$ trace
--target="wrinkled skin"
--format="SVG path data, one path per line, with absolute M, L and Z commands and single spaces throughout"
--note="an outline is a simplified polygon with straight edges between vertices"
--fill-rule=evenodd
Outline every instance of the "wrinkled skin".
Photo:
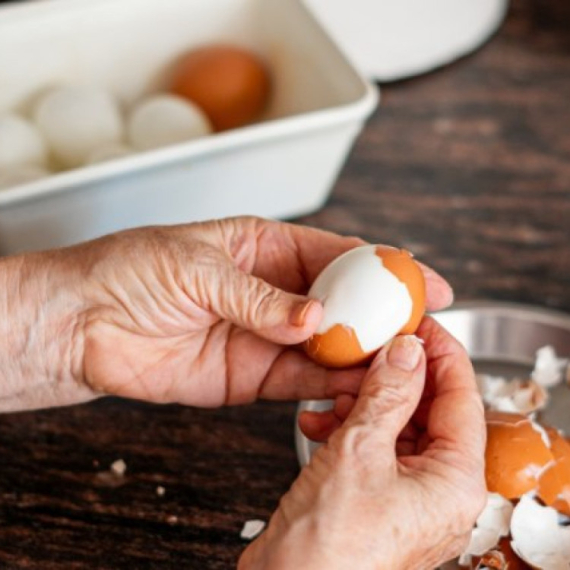
M 425 351 L 415 337 L 400 337 L 384 348 L 372 364 L 364 379 L 358 396 L 339 395 L 332 412 L 306 413 L 300 419 L 301 429 L 311 438 L 328 440 L 316 452 L 281 502 L 266 531 L 247 548 L 240 561 L 240 570 L 289 569 L 429 570 L 460 554 L 466 546 L 474 522 L 484 505 L 486 497 L 483 464 L 485 433 L 483 410 L 470 361 L 462 347 L 432 319 L 425 319 L 418 334 L 425 342 Z
M 242 568 L 342 568 L 351 549 L 358 568 L 414 568 L 451 555 L 459 538 L 475 519 L 480 501 L 481 447 L 480 402 L 475 400 L 472 374 L 464 352 L 429 319 L 423 327 L 428 361 L 427 387 L 423 394 L 424 360 L 406 378 L 386 372 L 383 353 L 368 370 L 328 371 L 309 361 L 296 345 L 313 335 L 323 314 L 321 304 L 304 296 L 313 280 L 332 259 L 363 242 L 310 228 L 252 218 L 238 218 L 197 224 L 130 230 L 70 248 L 0 259 L 0 325 L 3 341 L 0 353 L 0 412 L 80 403 L 107 394 L 163 403 L 170 402 L 206 407 L 247 403 L 259 399 L 336 398 L 335 412 L 302 418 L 302 429 L 313 438 L 329 440 L 282 501 L 267 532 L 247 549 L 240 562 Z M 429 310 L 447 307 L 453 296 L 447 282 L 425 266 Z M 292 541 L 310 555 L 311 566 L 285 556 Z M 462 411 L 464 430 L 458 433 L 454 412 L 448 417 L 450 403 Z M 307 536 L 320 538 L 311 546 L 302 535 L 305 524 L 310 526 Z M 392 537 L 385 549 L 379 548 L 378 536 Z M 370 534 L 371 524 L 381 525 L 385 532 Z M 324 540 L 331 528 L 336 546 Z M 418 412 L 402 431 L 419 400 Z M 444 545 L 436 526 L 446 530 Z M 466 444 L 466 430 L 471 430 L 471 441 Z
M 238 218 L 197 224 L 130 230 L 70 248 L 0 260 L 0 290 L 7 292 L 1 325 L 8 350 L 0 363 L 0 412 L 74 403 L 109 394 L 162 403 L 171 402 L 205 407 L 252 402 L 258 398 L 273 399 L 321 398 L 357 392 L 364 371 L 329 372 L 314 364 L 292 346 L 310 337 L 322 316 L 322 306 L 304 296 L 310 284 L 327 263 L 345 251 L 362 243 L 359 239 L 344 237 L 310 228 L 252 218 Z M 443 279 L 425 267 L 430 305 L 434 309 L 450 303 L 451 291 Z

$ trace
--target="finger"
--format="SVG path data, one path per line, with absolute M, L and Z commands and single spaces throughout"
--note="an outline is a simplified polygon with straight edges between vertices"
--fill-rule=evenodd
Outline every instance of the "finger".
M 366 245 L 365 241 L 355 237 L 347 237 L 298 225 L 286 225 L 273 223 L 263 234 L 263 240 L 270 242 L 279 238 L 275 236 L 275 232 L 283 232 L 285 228 L 291 237 L 294 247 L 283 248 L 282 255 L 294 253 L 298 260 L 289 258 L 280 260 L 284 267 L 291 267 L 300 262 L 299 270 L 306 278 L 305 287 L 309 287 L 325 267 L 334 259 L 348 250 L 361 245 Z M 426 281 L 426 307 L 428 311 L 437 311 L 447 307 L 453 303 L 453 290 L 447 281 L 435 271 L 422 263 L 418 263 Z M 274 256 L 267 256 L 267 258 L 259 258 L 256 263 L 254 272 L 262 275 L 274 268 L 265 267 L 266 260 L 271 260 Z M 260 245 L 260 256 L 264 245 Z
M 410 421 L 399 434 L 396 444 L 396 456 L 407 456 L 417 454 L 417 445 L 420 434 L 415 426 Z
M 215 239 L 208 239 L 209 243 L 222 245 L 235 264 L 246 273 L 250 273 L 281 289 L 296 293 L 305 293 L 322 270 L 334 259 L 353 248 L 367 243 L 358 237 L 349 237 L 330 232 L 295 224 L 290 224 L 251 217 L 239 217 L 222 220 L 215 223 L 204 224 L 204 233 L 216 235 Z M 426 306 L 429 311 L 443 309 L 453 302 L 453 292 L 448 283 L 432 269 L 420 263 L 426 282 Z
M 422 346 L 416 337 L 410 336 L 401 336 L 396 338 L 382 350 L 373 362 L 362 383 L 358 398 L 351 413 L 345 422 L 341 431 L 345 434 L 354 427 L 366 428 L 367 438 L 377 446 L 384 446 L 393 453 L 398 436 L 408 422 L 420 398 L 424 384 L 425 372 L 425 357 Z
M 348 250 L 367 243 L 359 238 L 340 236 L 332 233 L 296 225 L 289 225 L 288 229 L 295 245 L 294 249 L 301 264 L 301 270 L 307 279 L 307 287 L 311 284 L 322 270 L 334 259 Z M 419 262 L 426 281 L 426 308 L 430 311 L 440 310 L 452 304 L 454 296 L 451 286 L 434 270 Z M 279 227 L 273 226 L 270 231 L 265 233 L 263 238 L 268 238 L 272 231 L 283 231 Z M 259 263 L 256 268 L 261 269 Z
M 206 295 L 205 303 L 209 310 L 221 318 L 227 320 L 241 328 L 254 332 L 261 337 L 280 344 L 297 344 L 309 338 L 315 331 L 322 317 L 322 305 L 317 301 L 284 291 L 260 278 L 244 272 L 234 265 L 232 260 L 220 257 L 219 264 L 207 273 L 203 289 Z
M 435 311 L 443 309 L 449 306 L 453 303 L 454 297 L 453 290 L 447 281 L 435 271 L 422 263 L 418 262 L 423 272 L 426 283 L 426 307 L 428 311 Z
M 316 442 L 325 442 L 342 424 L 341 420 L 331 411 L 319 413 L 315 412 L 304 412 L 299 415 L 298 421 L 301 432 L 309 439 Z
M 477 388 L 473 367 L 465 350 L 446 330 L 434 320 L 428 317 L 421 324 L 418 334 L 424 341 L 428 365 L 428 381 L 430 385 L 431 403 L 428 414 L 424 410 L 425 430 L 430 441 L 428 449 L 452 452 L 449 458 L 461 457 L 464 465 L 474 469 L 481 465 L 485 446 L 485 425 L 482 401 Z
M 325 442 L 336 429 L 341 426 L 352 410 L 356 401 L 356 397 L 349 394 L 342 394 L 336 397 L 333 408 L 330 410 L 322 412 L 314 412 L 310 411 L 304 412 L 299 416 L 299 428 L 306 437 L 314 441 Z
M 332 399 L 341 394 L 357 394 L 366 370 L 362 368 L 347 370 L 328 370 L 314 363 L 303 353 L 295 348 L 289 349 L 261 338 L 255 334 L 233 326 L 225 342 L 214 342 L 216 353 L 209 354 L 202 349 L 204 365 L 225 362 L 224 381 L 226 394 L 223 403 L 233 405 L 249 403 L 259 399 L 287 401 L 297 401 L 311 399 L 321 400 Z M 209 390 L 210 383 L 205 383 L 204 390 Z M 204 371 L 203 376 L 207 379 L 209 372 Z
M 293 350 L 286 350 L 276 359 L 259 389 L 259 397 L 268 400 L 334 399 L 341 394 L 357 395 L 366 371 L 362 368 L 346 370 L 332 370 L 326 369 L 309 360 L 304 354 Z

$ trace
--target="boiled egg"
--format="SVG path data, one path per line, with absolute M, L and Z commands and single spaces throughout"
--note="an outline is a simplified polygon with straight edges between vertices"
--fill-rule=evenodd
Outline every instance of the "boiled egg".
M 133 109 L 128 119 L 127 129 L 129 142 L 135 149 L 144 151 L 184 142 L 208 135 L 213 131 L 208 119 L 201 109 L 192 103 L 180 97 L 167 94 L 161 94 L 142 101 Z
M 180 58 L 174 70 L 171 87 L 173 93 L 191 101 L 204 110 L 216 131 L 221 131 L 242 126 L 259 118 L 268 104 L 271 88 L 271 79 L 266 65 L 257 55 L 246 49 L 228 45 L 207 45 L 191 51 Z
M 92 152 L 104 144 L 121 142 L 124 132 L 124 126 L 118 103 L 108 91 L 94 87 L 66 86 L 52 89 L 40 98 L 33 112 L 34 121 L 42 133 L 56 161 L 65 168 L 77 167 L 85 163 Z
M 4 169 L 0 169 L 0 190 L 6 190 L 21 185 L 37 181 L 50 175 L 52 173 L 43 166 L 31 165 L 25 164 Z
M 315 334 L 303 346 L 309 357 L 323 366 L 334 368 L 345 368 L 365 363 L 385 344 L 398 334 L 412 334 L 417 330 L 425 311 L 425 282 L 422 270 L 407 251 L 386 246 L 366 245 L 349 251 L 333 261 L 319 275 L 310 289 L 308 296 L 320 301 L 324 308 L 322 320 Z
M 0 116 L 0 169 L 5 169 L 16 168 L 27 165 L 32 165 L 40 167 L 46 165 L 47 159 L 47 151 L 46 146 L 40 133 L 34 125 L 23 117 L 13 113 L 10 113 Z
M 107 143 L 93 150 L 88 156 L 86 163 L 86 165 L 90 165 L 97 164 L 125 157 L 130 155 L 135 151 L 125 144 L 119 143 Z

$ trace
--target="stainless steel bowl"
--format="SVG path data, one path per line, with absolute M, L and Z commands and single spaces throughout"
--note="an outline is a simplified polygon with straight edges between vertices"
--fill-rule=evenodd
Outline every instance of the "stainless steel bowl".
M 503 376 L 507 378 L 523 377 L 531 372 L 534 364 L 536 351 L 547 344 L 553 346 L 559 356 L 570 356 L 570 315 L 537 307 L 514 304 L 481 301 L 477 302 L 459 303 L 450 309 L 432 315 L 463 344 L 471 357 L 477 372 Z M 550 406 L 541 414 L 541 420 L 570 433 L 570 389 L 563 384 L 551 390 Z M 295 427 L 296 446 L 299 463 L 303 466 L 309 461 L 311 455 L 319 444 L 310 441 L 301 433 L 296 422 Z M 299 404 L 298 413 L 305 410 L 320 411 L 330 408 L 331 401 L 306 401 Z M 454 562 L 449 562 L 439 570 L 458 570 L 461 568 Z
M 464 345 L 472 359 L 477 372 L 499 375 L 510 378 L 528 375 L 533 367 L 536 351 L 546 345 L 552 345 L 559 356 L 570 356 L 570 315 L 537 307 L 505 303 L 481 301 L 477 302 L 459 303 L 447 310 L 438 313 L 433 316 Z M 570 433 L 570 391 L 566 385 L 560 385 L 551 391 L 551 400 L 547 410 L 540 417 L 547 423 Z M 296 421 L 295 428 L 296 448 L 300 464 L 305 465 L 318 444 L 310 441 L 299 431 Z M 300 403 L 298 411 L 311 410 L 318 411 L 330 408 L 330 401 L 307 401 Z

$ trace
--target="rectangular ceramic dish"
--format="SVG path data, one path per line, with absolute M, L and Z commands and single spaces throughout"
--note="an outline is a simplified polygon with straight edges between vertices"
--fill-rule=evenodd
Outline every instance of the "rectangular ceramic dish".
M 251 48 L 267 59 L 274 77 L 274 95 L 266 117 L 258 124 L 190 142 L 66 172 L 0 192 L 0 254 L 71 244 L 124 228 L 152 224 L 170 224 L 231 215 L 246 214 L 286 218 L 311 212 L 323 205 L 354 140 L 377 101 L 376 89 L 357 73 L 299 0 L 48 0 L 25 3 L 0 5 L 0 113 L 14 108 L 26 112 L 39 91 L 60 84 L 92 84 L 111 89 L 125 107 L 160 88 L 165 68 L 180 54 L 201 43 L 224 41 Z

